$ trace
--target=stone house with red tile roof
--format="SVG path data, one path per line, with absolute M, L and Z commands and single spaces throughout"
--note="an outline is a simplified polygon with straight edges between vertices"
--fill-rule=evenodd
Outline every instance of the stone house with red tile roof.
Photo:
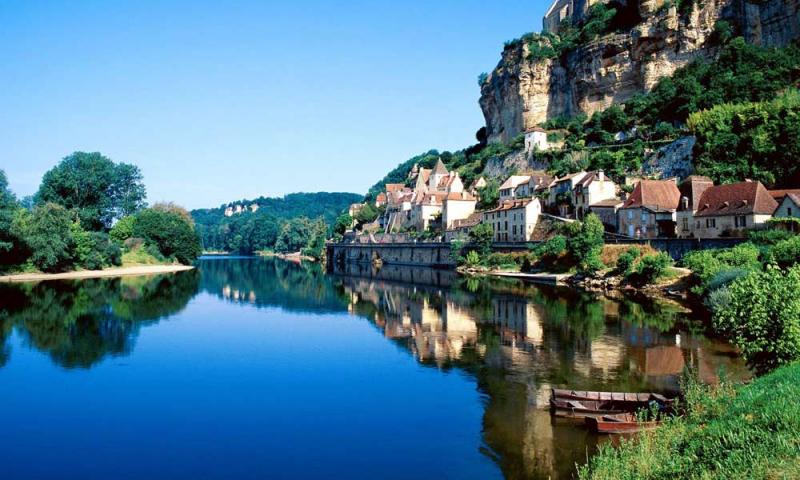
M 744 236 L 747 230 L 763 228 L 778 208 L 778 204 L 761 182 L 746 181 L 732 184 L 720 185 L 709 187 L 702 193 L 697 210 L 694 214 L 693 234 L 695 238 L 716 238 L 724 236 L 732 236 L 737 237 Z
M 675 230 L 676 212 L 678 208 L 681 194 L 674 180 L 641 180 L 635 187 L 632 193 L 619 210 L 618 217 L 619 233 L 634 238 L 646 238 L 675 237 Z

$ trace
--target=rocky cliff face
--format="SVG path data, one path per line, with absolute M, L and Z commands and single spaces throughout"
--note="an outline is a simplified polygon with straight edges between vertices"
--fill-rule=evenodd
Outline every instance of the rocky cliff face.
M 560 58 L 535 61 L 528 60 L 529 51 L 525 41 L 506 47 L 499 63 L 482 86 L 480 104 L 484 114 L 490 141 L 507 141 L 517 135 L 554 117 L 582 113 L 589 115 L 614 103 L 624 102 L 636 94 L 649 91 L 658 81 L 698 57 L 711 58 L 719 51 L 711 40 L 717 21 L 726 20 L 749 42 L 766 46 L 783 46 L 800 36 L 799 0 L 699 0 L 690 13 L 682 15 L 673 7 L 665 8 L 662 0 L 627 0 L 626 4 L 640 20 L 629 32 L 610 34 L 568 52 Z

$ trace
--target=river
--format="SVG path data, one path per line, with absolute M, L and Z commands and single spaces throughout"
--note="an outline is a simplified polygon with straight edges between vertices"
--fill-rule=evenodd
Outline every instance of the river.
M 644 299 L 609 299 L 560 288 L 533 285 L 506 279 L 468 279 L 441 270 L 351 266 L 334 274 L 325 274 L 318 265 L 293 263 L 275 259 L 222 257 L 201 259 L 198 269 L 171 275 L 0 285 L 0 408 L 3 413 L 0 459 L 5 478 L 153 479 L 158 478 L 228 479 L 361 478 L 493 479 L 570 478 L 605 439 L 590 433 L 579 424 L 551 420 L 547 406 L 551 387 L 675 393 L 683 367 L 692 366 L 705 381 L 714 382 L 720 372 L 743 378 L 747 371 L 728 345 L 702 337 L 699 322 L 681 308 Z

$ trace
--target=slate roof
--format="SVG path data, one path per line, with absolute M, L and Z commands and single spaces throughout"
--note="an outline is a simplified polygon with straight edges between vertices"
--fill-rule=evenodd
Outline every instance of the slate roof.
M 641 180 L 635 187 L 633 192 L 623 205 L 622 209 L 633 208 L 645 208 L 655 212 L 662 211 L 674 211 L 677 209 L 681 195 L 674 181 L 668 180 Z
M 527 175 L 512 175 L 499 187 L 499 191 L 500 190 L 515 188 L 520 185 L 529 181 L 531 176 Z
M 456 220 L 453 222 L 452 229 L 465 228 L 472 227 L 477 225 L 482 222 L 483 212 L 475 212 L 465 219 Z
M 702 195 L 699 202 L 699 207 L 695 215 L 696 217 L 757 214 L 772 215 L 778 207 L 778 204 L 763 185 L 759 182 L 746 181 L 732 184 L 720 185 L 708 188 Z
M 800 195 L 800 189 L 785 189 L 781 190 L 769 190 L 768 192 L 776 201 L 780 202 L 789 194 Z

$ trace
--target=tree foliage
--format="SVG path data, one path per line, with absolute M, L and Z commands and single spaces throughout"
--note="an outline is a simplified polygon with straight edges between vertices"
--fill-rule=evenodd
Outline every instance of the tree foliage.
M 137 214 L 134 224 L 134 236 L 140 238 L 157 247 L 163 257 L 172 258 L 183 264 L 192 264 L 202 251 L 200 239 L 190 219 L 185 215 L 174 209 L 163 208 L 148 208 Z
M 116 164 L 98 152 L 75 152 L 62 160 L 57 166 L 45 173 L 36 196 L 37 203 L 56 203 L 76 212 L 83 228 L 94 231 L 108 229 L 115 219 L 134 213 L 144 207 L 145 189 L 138 167 L 126 164 Z
M 62 206 L 54 203 L 46 203 L 37 206 L 31 213 L 24 211 L 15 217 L 12 228 L 18 237 L 23 239 L 31 253 L 29 261 L 38 269 L 45 272 L 58 272 L 67 270 L 73 263 L 75 241 L 73 231 L 74 216 L 71 212 Z

